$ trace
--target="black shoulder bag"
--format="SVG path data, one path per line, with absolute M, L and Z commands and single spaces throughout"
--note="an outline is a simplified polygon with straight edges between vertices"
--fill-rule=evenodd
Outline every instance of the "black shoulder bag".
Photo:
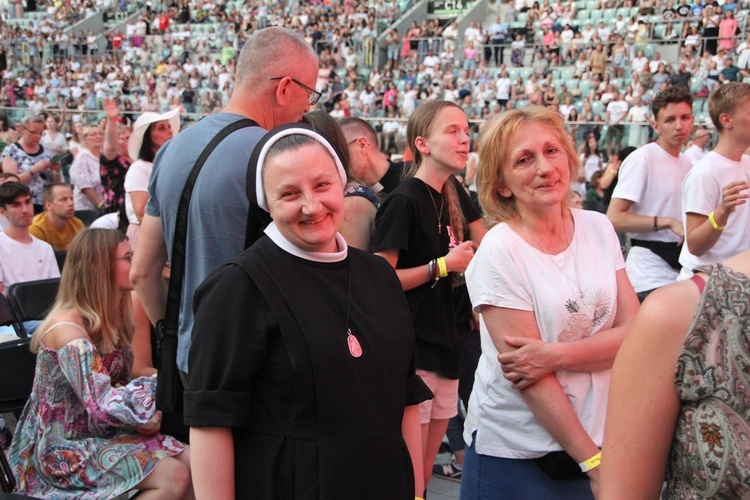
M 157 408 L 165 413 L 182 414 L 184 389 L 176 363 L 177 353 L 179 317 L 185 267 L 185 258 L 188 216 L 191 196 L 197 178 L 205 162 L 216 147 L 230 134 L 240 129 L 258 125 L 252 119 L 242 119 L 226 126 L 209 142 L 196 161 L 186 181 L 180 200 L 175 225 L 175 230 L 171 256 L 171 272 L 168 290 L 165 318 L 156 324 L 158 369 L 156 403 Z

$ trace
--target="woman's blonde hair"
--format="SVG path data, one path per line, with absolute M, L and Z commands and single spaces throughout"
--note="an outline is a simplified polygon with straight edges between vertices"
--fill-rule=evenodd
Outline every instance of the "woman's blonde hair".
M 98 125 L 87 125 L 82 129 L 80 138 L 83 142 L 83 146 L 86 147 L 86 139 L 89 134 L 94 130 L 99 130 L 99 132 L 103 134 L 102 130 L 101 129 Z
M 417 107 L 410 117 L 407 126 L 407 145 L 413 151 L 414 161 L 403 177 L 408 178 L 413 176 L 421 165 L 423 160 L 421 152 L 417 149 L 415 141 L 419 137 L 427 138 L 432 131 L 437 115 L 444 109 L 453 107 L 463 111 L 459 106 L 451 102 L 442 100 L 437 100 L 424 103 Z M 454 235 L 458 241 L 463 241 L 466 223 L 454 183 L 449 179 L 443 184 L 442 193 L 447 204 L 450 222 Z
M 548 108 L 537 106 L 530 106 L 521 110 L 511 110 L 488 120 L 482 130 L 477 143 L 479 162 L 477 173 L 477 184 L 480 207 L 482 207 L 487 225 L 491 227 L 499 223 L 510 219 L 516 215 L 517 211 L 514 197 L 500 196 L 500 190 L 503 185 L 503 166 L 508 164 L 512 141 L 522 125 L 531 122 L 537 122 L 548 126 L 552 129 L 563 148 L 568 160 L 571 178 L 576 179 L 580 168 L 580 161 L 565 129 L 562 116 Z
M 119 244 L 126 240 L 126 236 L 117 230 L 105 229 L 86 229 L 75 237 L 68 248 L 58 293 L 52 308 L 33 336 L 30 347 L 33 352 L 37 352 L 42 337 L 60 313 L 73 311 L 82 317 L 86 331 L 93 344 L 103 353 L 129 346 L 133 335 L 134 323 L 129 293 L 117 293 L 115 281 L 116 252 Z

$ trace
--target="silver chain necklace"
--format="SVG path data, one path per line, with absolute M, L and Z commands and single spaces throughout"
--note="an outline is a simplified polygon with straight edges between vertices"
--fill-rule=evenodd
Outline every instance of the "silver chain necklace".
M 519 221 L 523 226 L 533 237 L 542 251 L 552 262 L 565 277 L 574 285 L 580 299 L 584 299 L 584 295 L 577 281 L 569 276 L 558 264 L 554 258 L 545 248 L 534 232 L 528 227 L 519 215 Z M 567 228 L 565 224 L 565 219 L 563 223 L 566 234 L 567 242 L 568 243 L 567 248 L 571 247 L 572 241 L 572 235 L 568 239 Z
M 433 207 L 434 205 L 435 212 L 438 218 L 438 231 L 441 235 L 442 225 L 442 216 L 444 205 L 444 196 L 441 200 L 441 204 L 439 214 L 436 203 L 432 194 L 432 190 L 428 184 L 424 181 L 422 181 L 424 184 L 432 201 Z

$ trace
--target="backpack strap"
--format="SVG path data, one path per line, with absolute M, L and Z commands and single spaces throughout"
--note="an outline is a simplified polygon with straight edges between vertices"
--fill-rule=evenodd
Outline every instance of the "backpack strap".
M 238 130 L 253 126 L 258 126 L 255 121 L 248 119 L 241 119 L 226 126 L 216 134 L 204 149 L 196 161 L 187 179 L 181 195 L 176 218 L 171 257 L 171 269 L 164 322 L 163 335 L 177 336 L 181 300 L 184 277 L 188 214 L 192 192 L 202 167 L 217 146 L 228 136 Z

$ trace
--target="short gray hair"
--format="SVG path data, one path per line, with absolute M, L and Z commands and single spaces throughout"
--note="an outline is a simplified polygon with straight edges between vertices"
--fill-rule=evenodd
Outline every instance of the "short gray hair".
M 19 125 L 24 128 L 26 128 L 33 123 L 39 123 L 45 126 L 47 125 L 43 116 L 36 114 L 31 114 L 26 116 L 20 121 Z
M 250 36 L 241 51 L 237 63 L 236 78 L 238 85 L 250 84 L 254 86 L 263 86 L 271 78 L 282 76 L 287 76 L 281 73 L 299 66 L 300 62 L 309 58 L 317 61 L 317 55 L 312 47 L 301 35 L 287 28 L 275 27 L 270 27 L 256 31 Z

